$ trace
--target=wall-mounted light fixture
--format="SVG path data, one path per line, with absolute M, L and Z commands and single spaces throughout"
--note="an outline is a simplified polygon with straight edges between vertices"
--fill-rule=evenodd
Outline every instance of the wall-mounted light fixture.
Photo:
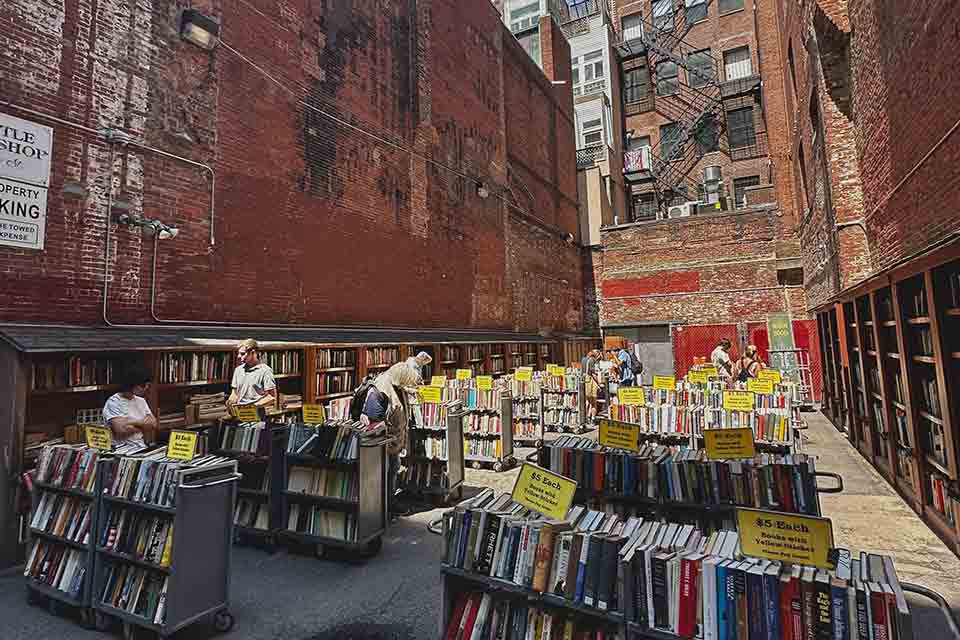
M 176 227 L 168 225 L 159 220 L 124 214 L 120 214 L 115 217 L 116 223 L 131 227 L 137 227 L 143 229 L 143 234 L 149 237 L 159 233 L 159 239 L 163 240 L 177 237 L 180 230 Z
M 476 192 L 481 199 L 485 199 L 489 197 L 490 193 L 488 187 L 482 182 L 477 183 Z
M 183 39 L 205 50 L 213 50 L 219 42 L 219 24 L 216 19 L 207 16 L 194 9 L 187 9 L 182 12 L 180 34 Z

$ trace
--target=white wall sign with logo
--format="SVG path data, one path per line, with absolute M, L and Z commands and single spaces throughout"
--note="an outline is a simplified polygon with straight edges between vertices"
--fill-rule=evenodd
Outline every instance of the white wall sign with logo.
M 0 244 L 29 249 L 43 249 L 44 244 L 47 197 L 47 189 L 0 178 Z
M 32 249 L 43 249 L 45 234 L 45 220 L 53 141 L 53 128 L 0 113 L 0 245 Z

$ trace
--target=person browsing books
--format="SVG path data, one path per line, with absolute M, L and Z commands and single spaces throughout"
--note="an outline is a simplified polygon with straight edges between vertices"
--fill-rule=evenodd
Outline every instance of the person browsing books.
M 434 359 L 427 353 L 421 350 L 415 357 L 411 356 L 405 360 L 404 364 L 413 370 L 418 377 L 418 385 L 423 381 L 423 367 L 431 363 Z
M 735 369 L 735 376 L 739 382 L 745 382 L 749 379 L 756 378 L 760 370 L 764 368 L 764 364 L 760 359 L 758 353 L 758 348 L 754 345 L 748 345 L 742 357 L 737 361 Z
M 246 339 L 238 345 L 237 353 L 239 364 L 234 371 L 231 384 L 231 393 L 227 403 L 229 409 L 233 415 L 235 407 L 242 405 L 253 405 L 257 407 L 266 407 L 276 403 L 277 390 L 273 371 L 269 366 L 259 361 L 259 350 L 258 343 L 252 339 Z
M 141 365 L 132 365 L 121 374 L 120 391 L 109 398 L 105 404 L 102 412 L 105 425 L 111 429 L 114 438 L 120 442 L 145 446 L 144 431 L 151 431 L 157 427 L 157 421 L 143 396 L 151 381 L 151 376 Z
M 733 373 L 732 362 L 729 353 L 731 346 L 730 340 L 726 338 L 722 338 L 711 354 L 711 363 L 717 368 L 719 375 L 722 380 L 727 380 L 732 379 Z

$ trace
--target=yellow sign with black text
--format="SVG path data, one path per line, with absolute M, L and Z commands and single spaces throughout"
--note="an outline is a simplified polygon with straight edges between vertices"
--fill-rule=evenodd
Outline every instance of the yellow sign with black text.
M 753 411 L 755 407 L 755 394 L 750 391 L 723 391 L 723 409 L 733 411 Z
M 689 383 L 696 384 L 706 384 L 708 381 L 708 376 L 706 372 L 702 371 L 690 371 L 687 375 L 687 379 Z
M 620 404 L 629 405 L 646 405 L 644 389 L 641 387 L 622 387 L 618 389 L 618 397 Z
M 493 386 L 493 380 L 492 376 L 477 376 L 476 381 L 478 390 L 492 390 Z
M 178 460 L 189 461 L 195 457 L 197 444 L 198 435 L 196 432 L 175 430 L 171 431 L 167 449 L 167 457 Z
M 472 369 L 456 369 L 456 380 L 468 380 L 473 377 L 473 373 Z
M 753 429 L 749 428 L 722 429 L 705 429 L 703 433 L 707 457 L 712 460 L 753 458 L 756 454 Z
M 418 388 L 418 396 L 421 403 L 429 403 L 438 404 L 442 402 L 443 389 L 435 386 L 422 386 Z
M 751 379 L 747 381 L 747 390 L 759 394 L 772 394 L 774 391 L 774 384 L 772 380 L 756 379 Z
M 447 380 L 446 376 L 432 376 L 430 386 L 437 387 L 442 387 L 446 386 Z
M 760 380 L 770 380 L 774 384 L 782 384 L 782 375 L 780 371 L 776 369 L 763 369 L 758 372 L 757 378 Z
M 657 390 L 673 391 L 676 390 L 676 380 L 675 376 L 653 376 L 653 388 Z
M 321 424 L 325 422 L 325 411 L 323 406 L 319 404 L 303 404 L 302 411 L 303 422 L 306 424 Z
M 811 565 L 826 569 L 834 569 L 829 559 L 829 552 L 834 546 L 834 540 L 831 521 L 826 518 L 804 516 L 752 509 L 737 509 L 737 517 L 740 542 L 743 555 L 763 558 L 792 564 Z
M 604 446 L 631 451 L 639 451 L 639 436 L 640 430 L 639 425 L 604 419 L 600 421 L 598 439 L 600 444 Z
M 557 365 L 552 364 L 548 364 L 546 368 L 548 374 L 555 376 L 562 377 L 564 376 L 566 371 L 564 367 Z
M 242 422 L 259 422 L 260 420 L 258 409 L 255 405 L 250 404 L 248 405 L 241 405 L 236 407 L 236 418 Z
M 85 425 L 84 428 L 87 445 L 92 448 L 107 451 L 112 450 L 112 433 L 109 428 L 92 425 Z
M 532 376 L 533 372 L 532 368 L 528 367 L 520 367 L 516 369 L 515 378 L 517 381 L 524 382 L 528 382 L 532 380 Z
M 716 366 L 712 365 L 705 365 L 700 368 L 708 377 L 719 377 L 719 372 Z
M 538 512 L 551 519 L 560 520 L 565 518 L 572 502 L 577 485 L 575 481 L 551 472 L 529 463 L 524 463 L 513 488 L 511 496 L 514 501 L 526 507 Z

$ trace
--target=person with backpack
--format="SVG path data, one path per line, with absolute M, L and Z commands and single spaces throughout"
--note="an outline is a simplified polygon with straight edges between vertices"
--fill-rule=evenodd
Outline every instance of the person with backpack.
M 737 381 L 744 382 L 757 377 L 758 373 L 764 366 L 758 355 L 758 348 L 754 345 L 748 345 L 742 357 L 737 360 L 735 368 Z
M 617 354 L 620 376 L 620 386 L 628 387 L 634 386 L 638 383 L 639 375 L 642 371 L 642 365 L 639 360 L 633 352 L 632 345 L 628 345 L 620 349 Z

